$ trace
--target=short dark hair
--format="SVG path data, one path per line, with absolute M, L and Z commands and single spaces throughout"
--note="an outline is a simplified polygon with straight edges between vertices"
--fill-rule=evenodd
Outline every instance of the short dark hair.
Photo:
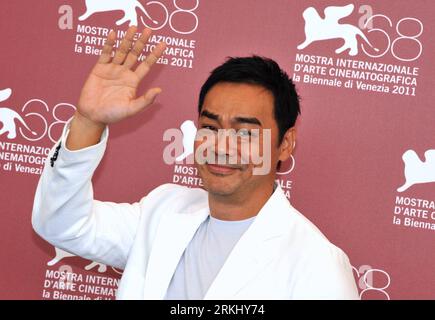
M 252 84 L 261 86 L 272 92 L 274 99 L 274 116 L 278 126 L 279 132 L 279 143 L 281 143 L 286 132 L 290 128 L 294 126 L 297 118 L 300 113 L 299 97 L 297 93 L 293 82 L 285 71 L 283 71 L 275 61 L 271 59 L 254 55 L 250 57 L 229 57 L 224 63 L 213 70 L 210 75 L 201 88 L 199 96 L 198 109 L 200 115 L 206 95 L 213 86 L 223 82 Z

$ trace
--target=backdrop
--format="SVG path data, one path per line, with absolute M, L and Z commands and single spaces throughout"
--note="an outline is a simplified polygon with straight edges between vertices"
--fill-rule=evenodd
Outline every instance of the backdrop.
M 106 154 L 94 177 L 95 198 L 102 200 L 121 202 L 135 202 L 161 183 L 171 182 L 194 187 L 202 185 L 193 167 L 182 161 L 167 165 L 163 160 L 163 152 L 170 142 L 163 138 L 168 128 L 182 128 L 191 135 L 197 116 L 196 106 L 199 89 L 211 70 L 230 56 L 262 55 L 275 59 L 295 81 L 301 98 L 302 115 L 297 125 L 297 145 L 293 158 L 282 166 L 278 179 L 293 205 L 317 225 L 329 239 L 347 253 L 354 268 L 354 273 L 362 299 L 435 299 L 435 168 L 434 53 L 435 3 L 430 0 L 363 1 L 231 0 L 79 0 L 46 0 L 32 1 L 17 0 L 0 2 L 0 28 L 3 41 L 0 63 L 0 253 L 0 299 L 114 299 L 121 271 L 73 256 L 50 245 L 36 235 L 31 228 L 31 212 L 35 190 L 46 154 L 58 139 L 64 123 L 73 113 L 83 83 L 96 60 L 106 34 L 113 28 L 121 38 L 130 23 L 155 29 L 144 55 L 160 40 L 168 43 L 167 51 L 140 88 L 141 92 L 151 86 L 161 86 L 164 90 L 153 107 L 137 116 L 110 127 L 110 139 Z

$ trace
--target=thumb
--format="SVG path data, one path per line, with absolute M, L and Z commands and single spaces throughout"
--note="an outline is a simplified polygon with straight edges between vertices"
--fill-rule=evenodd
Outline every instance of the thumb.
M 131 109 L 131 114 L 135 114 L 144 109 L 148 106 L 154 103 L 154 102 L 156 98 L 162 91 L 162 89 L 158 88 L 153 88 L 148 90 L 145 94 L 132 101 L 131 105 L 132 111 Z

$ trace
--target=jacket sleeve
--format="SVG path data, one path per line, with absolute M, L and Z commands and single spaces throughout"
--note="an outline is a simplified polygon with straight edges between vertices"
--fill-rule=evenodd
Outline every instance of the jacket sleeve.
M 301 270 L 297 285 L 297 291 L 296 299 L 307 300 L 358 300 L 360 299 L 350 262 L 346 254 L 339 248 L 331 244 L 321 244 L 308 249 L 306 259 Z
M 95 145 L 74 151 L 66 149 L 65 143 L 71 121 L 70 119 L 64 126 L 61 137 L 51 150 L 45 162 L 43 172 L 38 183 L 34 199 L 32 215 L 32 226 L 39 235 L 54 246 L 84 258 L 120 268 L 124 268 L 135 236 L 140 214 L 140 203 L 117 203 L 94 200 L 91 180 L 94 172 L 104 155 L 108 137 L 108 126 L 104 131 L 99 143 Z

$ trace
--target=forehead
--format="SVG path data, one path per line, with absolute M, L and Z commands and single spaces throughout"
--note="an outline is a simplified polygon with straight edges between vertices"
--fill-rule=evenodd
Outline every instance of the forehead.
M 204 101 L 202 109 L 218 115 L 224 119 L 239 116 L 247 116 L 260 118 L 263 120 L 273 120 L 274 97 L 270 91 L 260 85 L 222 82 L 215 85 L 211 89 L 207 94 Z

